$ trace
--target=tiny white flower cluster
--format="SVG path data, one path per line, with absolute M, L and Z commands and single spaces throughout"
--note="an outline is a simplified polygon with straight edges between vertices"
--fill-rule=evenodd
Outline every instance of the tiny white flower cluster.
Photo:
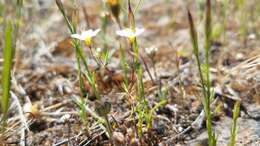
M 71 37 L 77 39 L 84 41 L 85 41 L 86 45 L 89 46 L 91 45 L 92 39 L 95 36 L 100 32 L 100 29 L 95 29 L 97 30 L 88 29 L 90 30 L 84 31 L 80 34 L 72 34 Z M 134 30 L 129 28 L 127 28 L 122 30 L 116 31 L 116 34 L 122 37 L 127 37 L 132 42 L 137 36 L 141 35 L 144 31 L 144 29 L 142 28 L 135 28 Z

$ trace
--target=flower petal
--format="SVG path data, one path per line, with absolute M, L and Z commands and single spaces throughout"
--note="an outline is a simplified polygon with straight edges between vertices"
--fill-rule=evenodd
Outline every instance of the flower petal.
M 100 29 L 96 29 L 93 33 L 93 36 L 96 36 L 101 30 Z
M 126 33 L 124 33 L 126 32 L 122 30 L 118 30 L 117 32 L 116 30 L 116 34 L 123 37 L 127 37 Z
M 82 31 L 82 36 L 84 36 L 84 38 L 89 37 L 91 38 L 97 35 L 100 31 L 100 29 L 96 29 L 95 31 L 91 29 L 88 30 L 83 32 Z
M 90 29 L 86 31 L 83 31 L 81 34 L 83 38 L 84 36 L 84 40 L 87 36 L 88 38 L 93 31 L 94 30 Z
M 127 28 L 122 30 L 116 31 L 116 33 L 117 35 L 125 37 L 132 37 L 134 34 L 131 29 Z
M 83 35 L 76 34 L 72 34 L 71 37 L 74 38 L 81 40 L 83 40 L 85 39 L 81 36 Z
M 116 32 L 117 35 L 130 38 L 134 38 L 134 37 L 138 36 L 144 32 L 144 29 L 142 28 L 136 28 L 135 32 L 132 31 L 132 29 L 128 28 L 125 29 L 117 31 Z
M 144 31 L 146 29 L 142 28 L 136 28 L 135 36 L 137 36 L 141 35 Z

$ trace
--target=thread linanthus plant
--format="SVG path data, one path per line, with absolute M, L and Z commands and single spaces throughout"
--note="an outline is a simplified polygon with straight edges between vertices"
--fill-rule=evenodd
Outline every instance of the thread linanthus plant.
M 92 30 L 91 29 L 81 33 L 82 34 L 76 34 L 76 27 L 75 23 L 71 23 L 71 22 L 66 15 L 65 12 L 63 5 L 60 0 L 56 0 L 56 3 L 66 22 L 69 29 L 71 33 L 71 37 L 73 38 L 72 43 L 75 49 L 78 69 L 79 81 L 80 87 L 82 94 L 81 99 L 76 102 L 80 109 L 80 113 L 79 114 L 81 117 L 88 131 L 88 125 L 86 114 L 90 115 L 94 118 L 100 123 L 106 126 L 108 132 L 109 137 L 111 137 L 112 132 L 111 128 L 112 129 L 110 124 L 106 116 L 101 115 L 101 117 L 100 118 L 97 114 L 87 107 L 86 102 L 82 102 L 84 101 L 83 96 L 85 95 L 84 92 L 84 77 L 88 82 L 96 99 L 100 100 L 101 98 L 100 92 L 97 86 L 96 79 L 96 72 L 89 69 L 87 62 L 87 58 L 83 52 L 82 47 L 82 46 L 79 40 L 85 41 L 86 44 L 90 49 L 91 50 L 92 38 L 97 35 L 100 31 L 100 29 Z M 102 57 L 105 64 L 107 63 L 108 59 L 108 52 L 103 54 L 106 54 Z M 81 66 L 81 62 L 85 68 L 85 70 L 82 70 Z M 90 97 L 90 93 L 87 93 L 86 97 Z M 92 51 L 92 55 L 93 57 L 93 55 Z
M 134 76 L 136 75 L 137 82 L 136 87 L 137 90 L 136 99 L 137 102 L 135 106 L 132 107 L 132 114 L 136 114 L 137 118 L 137 129 L 138 127 L 137 134 L 141 140 L 142 138 L 143 132 L 142 127 L 143 129 L 143 122 L 147 122 L 147 127 L 149 130 L 152 126 L 151 125 L 153 118 L 152 113 L 153 115 L 153 112 L 149 113 L 149 108 L 147 100 L 145 98 L 144 86 L 143 77 L 143 71 L 142 66 L 138 58 L 139 58 L 139 47 L 137 42 L 136 37 L 140 35 L 144 32 L 144 28 L 137 28 L 135 24 L 135 21 L 134 14 L 131 7 L 130 0 L 128 0 L 128 20 L 129 28 L 124 29 L 116 32 L 118 36 L 126 37 L 128 38 L 131 45 L 131 49 L 133 50 L 133 65 L 132 69 L 134 72 Z M 123 67 L 125 71 L 127 70 L 126 67 Z M 128 91 L 128 89 L 125 90 Z
M 71 22 L 67 16 L 65 12 L 65 9 L 61 1 L 62 0 L 56 0 L 56 3 L 65 20 L 66 23 L 70 31 L 71 35 L 74 35 L 76 38 L 72 40 L 73 47 L 75 48 L 76 53 L 76 57 L 78 70 L 79 82 L 82 95 L 83 96 L 85 96 L 86 93 L 84 87 L 84 78 L 86 78 L 90 85 L 92 90 L 94 93 L 95 98 L 100 99 L 101 97 L 97 87 L 95 76 L 95 73 L 90 71 L 89 66 L 88 68 L 87 58 L 83 52 L 81 43 L 78 40 L 78 39 L 83 40 L 83 38 L 86 44 L 90 49 L 92 54 L 91 43 L 92 37 L 94 37 L 100 31 L 99 29 L 95 30 L 89 30 L 84 33 L 83 33 L 80 35 L 75 35 L 76 34 L 76 24 Z M 82 62 L 85 70 L 83 73 L 82 69 L 81 64 Z

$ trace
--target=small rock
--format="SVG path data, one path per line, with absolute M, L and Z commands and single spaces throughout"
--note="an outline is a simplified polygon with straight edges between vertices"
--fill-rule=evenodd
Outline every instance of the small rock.
M 183 131 L 183 128 L 182 127 L 178 127 L 178 131 L 181 132 Z
M 64 123 L 70 119 L 71 117 L 71 115 L 70 114 L 66 114 L 64 115 L 60 118 L 59 122 Z
M 241 53 L 239 53 L 236 55 L 236 59 L 239 60 L 243 59 L 244 57 L 245 56 Z

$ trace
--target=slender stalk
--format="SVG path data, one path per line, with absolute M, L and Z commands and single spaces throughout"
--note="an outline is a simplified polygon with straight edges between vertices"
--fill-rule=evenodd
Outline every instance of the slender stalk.
M 99 67 L 103 65 L 102 64 L 100 60 L 98 60 L 98 59 L 94 54 L 91 46 L 89 46 L 90 53 L 92 57 L 95 61 L 96 63 Z
M 134 55 L 133 57 L 135 58 L 133 58 L 134 62 L 134 69 L 137 69 L 138 67 L 139 61 L 138 57 L 139 59 L 139 50 L 136 38 L 135 38 L 133 42 L 131 43 L 132 45 L 132 47 Z
M 212 128 L 212 118 L 210 106 L 211 102 L 211 89 L 210 76 L 209 53 L 211 45 L 211 0 L 207 0 L 206 5 L 206 13 L 205 30 L 205 47 L 204 45 L 205 51 L 205 56 L 206 74 L 206 88 L 207 94 L 206 92 L 206 97 L 204 97 L 206 103 L 205 107 L 206 115 L 207 120 L 206 123 L 208 129 L 209 143 L 210 146 L 214 146 L 216 145 L 215 138 Z
M 151 81 L 152 81 L 153 84 L 156 84 L 155 80 L 153 78 L 149 68 L 146 62 L 146 61 L 142 55 L 140 55 L 140 59 L 141 59 L 144 65 L 146 72 L 147 70 L 148 76 L 149 76 Z
M 134 40 L 135 41 L 131 41 L 131 45 L 133 49 L 134 53 L 133 58 L 133 69 L 135 73 L 136 75 L 137 73 L 137 100 L 138 102 L 135 108 L 134 107 L 134 111 L 136 111 L 138 118 L 137 129 L 138 127 L 138 135 L 141 139 L 142 135 L 143 131 L 142 132 L 143 119 L 146 109 L 145 105 L 144 92 L 144 88 L 142 76 L 142 66 L 139 62 L 138 55 L 139 57 L 138 45 L 135 37 Z
M 120 56 L 121 62 L 120 60 L 121 65 L 124 75 L 124 86 L 128 89 L 129 82 L 128 84 L 129 81 L 128 80 L 128 70 L 129 72 L 128 67 L 125 57 L 125 53 L 120 44 Z

